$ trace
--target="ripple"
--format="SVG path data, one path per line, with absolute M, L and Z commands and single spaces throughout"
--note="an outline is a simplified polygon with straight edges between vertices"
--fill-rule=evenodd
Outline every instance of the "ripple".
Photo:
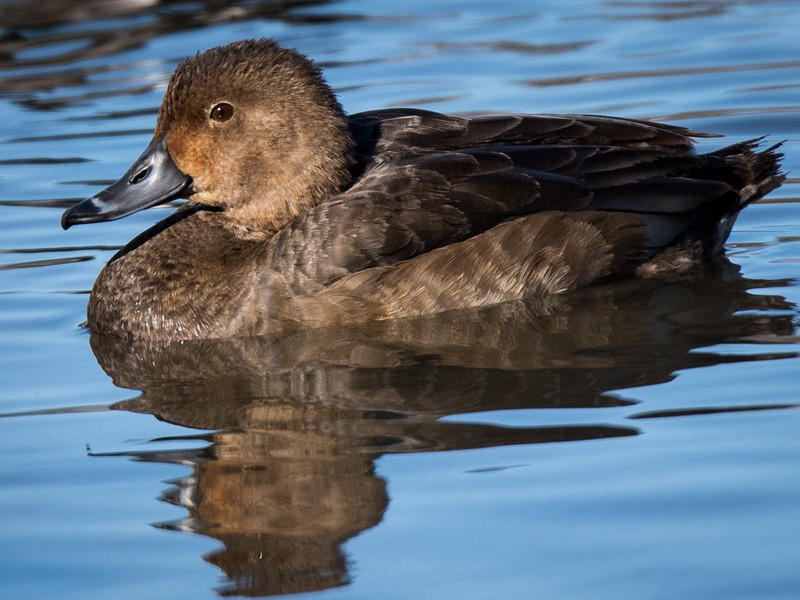
M 92 256 L 79 256 L 77 257 L 70 257 L 50 259 L 35 261 L 29 261 L 4 265 L 0 265 L 0 271 L 6 270 L 21 269 L 44 267 L 84 262 L 93 260 L 96 258 Z
M 7 143 L 47 142 L 111 137 L 112 138 L 125 136 L 142 135 L 152 135 L 152 128 L 142 128 L 140 129 L 135 129 L 108 131 L 96 131 L 66 134 L 60 134 L 41 136 L 29 136 L 13 138 L 5 141 Z
M 571 20 L 588 19 L 600 19 L 610 21 L 647 20 L 661 22 L 666 22 L 713 17 L 725 14 L 741 2 L 719 2 L 715 0 L 672 0 L 656 2 L 618 0 L 605 3 L 605 6 L 614 9 L 613 12 L 588 14 L 572 17 Z M 748 4 L 770 3 L 772 0 L 751 0 Z
M 66 198 L 64 199 L 45 199 L 23 200 L 4 200 L 0 201 L 0 206 L 19 207 L 46 208 L 57 208 L 64 209 L 69 208 L 84 198 Z
M 111 90 L 99 92 L 88 92 L 81 94 L 48 98 L 30 98 L 17 101 L 19 104 L 28 108 L 43 110 L 47 110 L 60 109 L 68 106 L 87 103 L 92 100 L 117 96 L 129 96 L 145 94 L 151 92 L 159 86 L 151 84 L 117 90 Z
M 64 414 L 76 414 L 92 412 L 99 412 L 106 411 L 110 409 L 109 405 L 84 405 L 80 406 L 58 407 L 16 412 L 0 413 L 0 418 L 28 417 L 31 416 L 57 415 Z
M 399 102 L 390 104 L 389 106 L 403 107 L 413 105 L 425 105 L 459 100 L 465 98 L 467 95 L 451 95 L 449 96 L 434 96 L 414 98 L 399 101 Z
M 119 249 L 119 246 L 97 245 L 89 246 L 67 246 L 40 248 L 29 248 L 9 250 L 0 250 L 0 255 L 7 254 L 24 254 L 53 253 L 73 252 L 98 251 L 115 251 Z
M 800 67 L 800 61 L 794 60 L 790 61 L 784 61 L 746 64 L 742 65 L 718 65 L 698 67 L 676 68 L 653 70 L 617 71 L 609 72 L 587 73 L 579 75 L 561 77 L 520 80 L 520 84 L 536 87 L 546 87 L 568 85 L 642 78 L 675 77 L 710 74 L 789 69 Z
M 14 165 L 18 166 L 25 165 L 41 165 L 64 164 L 91 162 L 90 159 L 79 157 L 71 157 L 55 158 L 41 157 L 39 158 L 32 158 L 10 159 L 0 160 L 0 165 Z
M 154 116 L 158 114 L 159 106 L 153 106 L 147 108 L 131 110 L 115 111 L 109 111 L 101 113 L 97 115 L 88 115 L 68 117 L 64 119 L 65 121 L 76 122 L 87 121 L 94 122 L 99 119 L 104 121 L 108 120 L 123 119 L 145 116 Z
M 656 115 L 650 117 L 654 120 L 665 121 L 688 120 L 721 117 L 770 114 L 789 114 L 800 113 L 800 105 L 792 105 L 788 106 L 773 106 L 747 107 L 697 110 L 676 112 L 663 115 Z
M 287 0 L 267 3 L 247 2 L 234 6 L 209 0 L 205 2 L 164 1 L 142 0 L 135 2 L 111 2 L 100 0 L 88 0 L 78 3 L 67 0 L 49 0 L 42 2 L 13 2 L 0 7 L 0 24 L 14 29 L 0 41 L 0 69 L 17 69 L 35 66 L 56 66 L 93 59 L 118 55 L 143 47 L 152 40 L 167 35 L 204 28 L 209 26 L 255 19 L 269 19 L 295 24 L 343 23 L 363 21 L 369 17 L 362 14 L 338 13 L 319 14 L 296 12 L 296 9 L 331 4 L 330 0 Z M 415 16 L 380 16 L 369 18 L 383 21 L 395 21 L 423 18 Z M 72 23 L 73 28 L 59 31 L 45 31 L 48 27 Z M 44 35 L 39 35 L 39 30 L 45 30 Z M 27 30 L 25 35 L 19 30 Z
M 118 65 L 104 65 L 102 66 L 67 69 L 61 69 L 56 72 L 49 71 L 45 72 L 37 72 L 11 77 L 0 78 L 0 93 L 15 94 L 42 92 L 62 88 L 79 87 L 87 84 L 91 76 L 110 72 L 124 68 Z
M 437 42 L 433 44 L 434 48 L 442 50 L 468 50 L 500 52 L 508 52 L 526 55 L 556 54 L 581 50 L 597 43 L 597 40 L 584 40 L 561 43 L 534 44 L 516 41 L 472 42 Z
M 699 407 L 688 409 L 684 409 L 664 410 L 645 412 L 629 416 L 629 418 L 634 419 L 671 418 L 673 417 L 693 416 L 734 413 L 775 410 L 796 408 L 800 407 L 800 403 L 781 403 L 777 404 L 771 404 L 744 406 L 710 407 Z

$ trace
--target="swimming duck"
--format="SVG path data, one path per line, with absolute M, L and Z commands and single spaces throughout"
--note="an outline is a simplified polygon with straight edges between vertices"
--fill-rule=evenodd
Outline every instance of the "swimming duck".
M 692 268 L 720 254 L 739 210 L 782 184 L 777 146 L 759 150 L 757 140 L 738 143 L 705 155 L 693 151 L 691 138 L 705 135 L 667 124 L 602 116 L 497 114 L 464 118 L 415 109 L 386 109 L 346 115 L 318 69 L 304 55 L 266 39 L 235 42 L 182 61 L 170 78 L 150 145 L 118 182 L 63 213 L 62 226 L 112 220 L 179 197 L 189 200 L 174 213 L 131 241 L 100 271 L 88 303 L 88 325 L 96 333 L 130 338 L 160 340 L 266 335 L 296 327 L 400 318 L 558 294 L 623 277 L 647 277 Z

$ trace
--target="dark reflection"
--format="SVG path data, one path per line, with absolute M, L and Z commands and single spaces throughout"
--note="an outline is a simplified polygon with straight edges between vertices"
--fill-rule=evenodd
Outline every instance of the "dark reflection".
M 137 459 L 191 465 L 193 472 L 162 498 L 189 511 L 186 520 L 161 526 L 199 533 L 220 540 L 222 547 L 204 558 L 224 571 L 228 581 L 218 592 L 222 595 L 266 595 L 315 590 L 346 584 L 349 566 L 341 544 L 380 522 L 388 504 L 386 482 L 375 473 L 374 460 L 386 454 L 581 440 L 635 435 L 645 420 L 610 426 L 605 408 L 633 404 L 608 392 L 669 381 L 677 370 L 751 358 L 690 352 L 695 348 L 759 337 L 772 338 L 793 334 L 792 306 L 780 297 L 747 293 L 751 288 L 780 286 L 781 282 L 743 280 L 730 264 L 707 276 L 669 283 L 634 282 L 593 289 L 545 304 L 509 304 L 488 309 L 332 330 L 305 331 L 277 339 L 141 344 L 92 336 L 91 343 L 99 362 L 118 386 L 142 390 L 142 394 L 113 408 L 151 414 L 166 421 L 201 430 L 192 439 L 209 443 L 200 449 L 127 453 Z M 581 425 L 505 427 L 440 418 L 473 412 L 516 409 L 597 408 L 593 421 Z
M 155 0 L 148 2 L 125 0 L 41 0 L 12 0 L 0 6 L 0 25 L 13 30 L 25 30 L 71 24 L 81 24 L 127 18 L 143 15 L 154 15 L 154 21 L 178 25 L 183 20 L 183 27 L 192 26 L 199 27 L 230 21 L 247 20 L 257 18 L 281 19 L 291 22 L 317 22 L 321 16 L 290 14 L 293 10 L 332 4 L 339 0 L 241 0 L 234 2 L 219 0 Z M 19 39 L 19 34 L 6 33 L 0 41 L 10 43 Z
M 615 11 L 604 14 L 584 14 L 577 18 L 589 19 L 620 20 L 630 21 L 635 20 L 671 21 L 690 19 L 701 19 L 721 15 L 730 10 L 731 5 L 713 0 L 670 0 L 662 2 L 650 2 L 621 0 L 608 2 L 607 6 Z
M 708 415 L 741 412 L 747 412 L 796 408 L 800 407 L 800 403 L 782 403 L 780 404 L 766 404 L 750 406 L 741 406 L 696 408 L 683 410 L 679 409 L 663 411 L 657 411 L 642 413 L 630 416 L 630 418 L 635 419 L 664 418 L 687 416 Z
M 585 40 L 560 43 L 540 44 L 534 44 L 523 42 L 501 40 L 503 41 L 481 42 L 437 42 L 433 44 L 434 48 L 442 50 L 461 50 L 465 51 L 515 53 L 525 55 L 538 55 L 557 54 L 582 50 L 596 43 L 596 40 Z
M 158 37 L 230 22 L 264 19 L 298 23 L 311 23 L 321 21 L 343 21 L 363 18 L 356 15 L 312 15 L 297 10 L 334 4 L 338 0 L 272 0 L 228 2 L 209 0 L 198 2 L 190 0 L 157 0 L 145 3 L 122 0 L 21 0 L 0 3 L 0 69 L 13 70 L 58 67 L 49 71 L 38 70 L 0 79 L 0 93 L 31 94 L 65 88 L 86 86 L 93 75 L 112 72 L 135 65 L 106 64 L 87 66 L 68 66 L 75 62 L 107 57 L 115 57 L 139 48 Z M 57 98 L 22 97 L 19 102 L 31 108 L 52 109 L 94 98 L 123 93 L 141 93 L 151 90 L 135 77 L 121 82 L 127 91 L 114 90 Z M 183 58 L 184 51 L 176 49 L 176 55 L 164 59 L 171 62 Z M 74 25 L 69 28 L 58 28 L 64 25 Z
M 631 79 L 641 79 L 675 77 L 685 77 L 709 74 L 791 69 L 796 69 L 800 64 L 799 60 L 789 60 L 787 61 L 774 61 L 763 63 L 751 63 L 745 64 L 697 66 L 682 68 L 660 69 L 656 70 L 648 69 L 628 71 L 600 72 L 588 72 L 583 74 L 560 77 L 553 77 L 525 80 L 520 81 L 521 84 L 536 87 L 545 87 L 580 84 Z M 724 111 L 720 114 L 730 114 Z

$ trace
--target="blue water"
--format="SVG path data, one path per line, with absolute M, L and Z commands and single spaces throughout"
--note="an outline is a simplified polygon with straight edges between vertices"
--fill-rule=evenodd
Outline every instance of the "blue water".
M 307 598 L 793 599 L 800 596 L 800 397 L 797 392 L 800 250 L 800 13 L 795 2 L 504 2 L 498 1 L 154 3 L 48 1 L 0 3 L 0 526 L 0 596 L 4 598 L 206 598 L 305 592 Z M 725 136 L 699 142 L 701 151 L 764 134 L 784 145 L 788 183 L 742 214 L 727 245 L 730 263 L 714 273 L 658 286 L 629 284 L 589 292 L 565 314 L 534 320 L 499 310 L 400 327 L 326 332 L 265 346 L 251 341 L 162 348 L 99 344 L 81 326 L 92 280 L 118 247 L 171 210 L 162 206 L 117 222 L 60 230 L 62 209 L 116 179 L 148 143 L 169 73 L 185 55 L 240 38 L 273 36 L 317 60 L 348 111 L 411 105 L 447 112 L 581 112 L 659 119 Z

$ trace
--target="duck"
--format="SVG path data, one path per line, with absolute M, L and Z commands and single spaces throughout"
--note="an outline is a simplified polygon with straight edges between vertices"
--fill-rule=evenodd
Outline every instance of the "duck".
M 694 139 L 712 136 L 675 125 L 618 117 L 575 114 L 489 114 L 458 116 L 411 108 L 388 108 L 347 115 L 317 66 L 307 57 L 270 39 L 239 41 L 204 51 L 179 63 L 169 80 L 150 144 L 118 182 L 63 212 L 61 226 L 110 221 L 177 199 L 185 200 L 173 213 L 129 242 L 101 269 L 89 296 L 86 325 L 95 334 L 141 340 L 184 340 L 278 335 L 302 327 L 347 325 L 557 297 L 590 286 L 631 278 L 656 278 L 695 271 L 723 256 L 725 243 L 739 212 L 782 184 L 780 143 L 763 149 L 763 138 L 742 141 L 702 155 L 694 150 Z

